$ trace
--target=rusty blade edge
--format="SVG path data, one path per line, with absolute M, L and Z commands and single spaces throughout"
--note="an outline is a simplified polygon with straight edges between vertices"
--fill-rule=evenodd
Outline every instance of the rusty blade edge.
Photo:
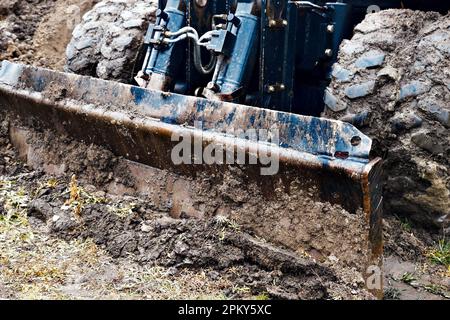
M 290 113 L 236 104 L 208 100 L 201 98 L 141 88 L 112 81 L 107 81 L 85 76 L 63 73 L 46 69 L 10 63 L 3 60 L 0 72 L 0 82 L 6 88 L 16 90 L 25 89 L 31 92 L 55 99 L 73 99 L 78 104 L 98 106 L 111 110 L 115 109 L 123 113 L 137 113 L 141 117 L 153 118 L 171 124 L 194 126 L 196 122 L 201 122 L 202 130 L 224 133 L 230 130 L 269 130 L 274 129 L 279 130 L 280 146 L 308 153 L 326 156 L 334 158 L 336 154 L 348 154 L 346 161 L 356 161 L 368 163 L 372 140 L 350 124 L 334 120 L 297 115 Z M 361 143 L 352 143 L 353 138 L 359 138 Z
M 278 155 L 280 161 L 295 166 L 309 168 L 312 170 L 330 170 L 344 173 L 352 179 L 356 181 L 367 180 L 372 168 L 380 162 L 380 158 L 375 159 L 366 164 L 361 162 L 311 154 L 258 141 L 251 141 L 236 137 L 231 137 L 221 133 L 209 131 L 205 131 L 190 127 L 170 124 L 159 121 L 158 119 L 131 117 L 127 114 L 116 111 L 109 111 L 104 109 L 100 106 L 77 104 L 75 101 L 69 100 L 54 101 L 44 98 L 41 94 L 31 93 L 27 90 L 19 90 L 5 89 L 0 84 L 0 94 L 6 97 L 16 97 L 14 98 L 38 106 L 47 106 L 47 108 L 57 108 L 64 113 L 77 114 L 82 117 L 91 117 L 103 122 L 108 123 L 113 127 L 124 127 L 129 129 L 142 131 L 144 133 L 153 133 L 165 139 L 169 139 L 173 136 L 189 137 L 193 139 L 200 139 L 205 144 L 215 144 L 231 146 L 238 150 L 242 150 L 257 157 L 261 153 L 270 155 L 274 154 Z M 22 107 L 20 106 L 4 105 L 3 107 L 15 113 Z

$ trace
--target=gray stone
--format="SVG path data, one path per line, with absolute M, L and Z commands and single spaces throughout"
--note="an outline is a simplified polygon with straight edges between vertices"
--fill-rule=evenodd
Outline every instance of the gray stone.
M 84 33 L 83 26 L 81 25 L 77 25 L 74 30 L 73 29 L 72 35 L 74 38 L 78 38 L 82 36 L 85 32 Z
M 355 27 L 355 31 L 358 32 L 365 34 L 371 33 L 378 30 L 383 28 L 384 26 L 384 21 L 377 15 L 372 15 L 374 16 L 369 16 L 362 22 Z
M 384 62 L 386 54 L 382 52 L 377 50 L 371 50 L 360 57 L 355 63 L 356 67 L 361 68 L 372 68 L 381 66 Z
M 82 19 L 85 23 L 86 22 L 97 20 L 98 16 L 97 12 L 93 10 L 89 11 L 82 17 Z
M 120 51 L 124 49 L 123 48 L 127 47 L 133 40 L 133 37 L 126 35 L 119 37 L 113 41 L 112 46 L 113 47 Z
M 388 78 L 393 80 L 398 81 L 400 80 L 400 76 L 398 71 L 397 69 L 390 66 L 386 66 L 377 73 L 377 78 Z
M 354 74 L 350 71 L 346 69 L 341 67 L 339 64 L 335 64 L 333 67 L 332 75 L 337 81 L 342 82 L 349 82 L 354 76 Z
M 77 51 L 76 51 L 74 46 L 71 44 L 69 44 L 66 49 L 66 55 L 67 59 L 71 59 L 76 56 L 75 55 Z
M 425 38 L 425 39 L 430 41 L 438 50 L 445 54 L 450 54 L 450 37 L 448 31 L 441 30 L 438 32 L 436 32 L 429 36 Z
M 420 131 L 422 132 L 415 133 L 411 138 L 412 142 L 418 146 L 419 147 L 435 155 L 442 154 L 444 153 L 444 146 L 438 141 L 432 137 L 430 135 L 427 131 Z
M 327 88 L 325 91 L 324 100 L 326 106 L 331 110 L 335 112 L 343 111 L 347 108 L 347 104 L 340 99 L 333 95 L 331 91 Z
M 357 127 L 358 128 L 362 128 L 368 125 L 370 121 L 371 114 L 369 111 L 365 110 L 355 114 L 351 113 L 352 114 L 348 114 L 338 119 L 341 121 L 349 123 Z
M 123 23 L 123 26 L 127 29 L 133 28 L 137 28 L 141 26 L 143 24 L 143 20 L 141 19 L 131 19 L 133 20 L 129 20 Z
M 432 118 L 438 121 L 443 125 L 448 128 L 450 128 L 450 111 L 443 108 L 440 104 L 433 100 L 426 99 L 419 102 L 419 106 L 418 104 L 419 109 Z
M 413 81 L 401 87 L 399 95 L 399 99 L 400 101 L 410 97 L 414 97 L 422 94 L 430 90 L 430 86 L 427 83 L 419 81 Z
M 135 14 L 132 12 L 128 10 L 126 10 L 121 13 L 121 17 L 125 20 L 124 21 L 130 20 L 134 18 L 135 18 Z
M 422 118 L 414 114 L 409 113 L 405 114 L 403 113 L 398 115 L 397 115 L 391 119 L 391 123 L 392 131 L 394 132 L 398 132 L 411 129 L 416 128 L 421 126 L 423 122 Z
M 344 40 L 341 46 L 341 47 L 340 51 L 348 55 L 351 55 L 363 52 L 364 50 L 364 48 L 362 44 L 349 41 L 350 40 Z
M 97 28 L 101 26 L 101 22 L 97 21 L 91 21 L 93 22 L 89 22 L 85 24 L 84 23 L 83 29 L 86 31 L 92 30 Z
M 107 5 L 109 6 L 104 6 L 98 9 L 97 12 L 100 14 L 105 14 L 116 15 L 119 13 L 120 9 L 120 7 L 115 5 Z
M 76 44 L 76 49 L 81 50 L 86 49 L 84 48 L 91 47 L 93 45 L 94 41 L 94 39 L 89 37 L 86 37 L 86 38 L 82 40 L 77 43 Z
M 347 87 L 345 91 L 346 96 L 351 99 L 354 99 L 366 96 L 374 92 L 375 86 L 375 81 L 371 80 L 363 83 Z

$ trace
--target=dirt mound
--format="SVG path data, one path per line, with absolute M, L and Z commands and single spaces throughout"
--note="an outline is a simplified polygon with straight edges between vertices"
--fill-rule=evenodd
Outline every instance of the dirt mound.
M 122 203 L 126 209 L 114 208 L 99 204 L 85 207 L 79 218 L 74 217 L 72 211 L 61 211 L 62 204 L 50 199 L 56 194 L 51 192 L 41 198 L 33 201 L 30 205 L 29 215 L 39 217 L 48 223 L 52 232 L 69 240 L 75 238 L 92 238 L 96 244 L 104 247 L 114 258 L 135 256 L 136 260 L 149 266 L 156 265 L 172 268 L 173 272 L 186 268 L 211 268 L 219 272 L 235 267 L 243 267 L 242 273 L 237 274 L 235 279 L 237 284 L 248 285 L 255 291 L 268 291 L 273 297 L 282 298 L 322 299 L 329 297 L 328 286 L 337 280 L 331 270 L 316 264 L 311 260 L 299 258 L 289 252 L 259 241 L 241 232 L 228 220 L 219 220 L 201 221 L 194 219 L 174 219 L 165 214 L 155 213 L 150 206 L 136 199 L 132 206 Z
M 105 0 L 99 3 L 83 17 L 83 21 L 75 28 L 72 39 L 67 48 L 67 59 L 66 70 L 74 73 L 98 77 L 104 79 L 126 82 L 131 81 L 133 67 L 148 24 L 154 16 L 158 2 L 154 0 L 142 0 L 120 1 Z
M 57 2 L 51 12 L 44 17 L 37 28 L 33 38 L 33 47 L 36 51 L 37 55 L 37 59 L 41 64 L 57 70 L 63 70 L 65 62 L 65 54 L 66 48 L 72 36 L 72 32 L 75 27 L 81 20 L 83 14 L 91 8 L 98 0 L 66 0 Z
M 64 55 L 65 49 L 71 37 L 72 30 L 81 20 L 82 15 L 95 4 L 98 0 L 41 0 L 37 1 L 15 0 L 5 0 L 0 5 L 0 60 L 7 60 L 14 61 L 61 70 L 65 62 Z
M 341 46 L 338 63 L 334 65 L 333 80 L 326 93 L 325 99 L 327 106 L 324 116 L 339 119 L 353 123 L 374 139 L 374 155 L 385 157 L 385 166 L 386 179 L 384 196 L 387 213 L 403 215 L 424 225 L 448 229 L 450 220 L 450 174 L 449 170 L 450 142 L 450 64 L 450 17 L 437 14 L 406 10 L 388 10 L 369 15 L 355 30 L 355 34 L 351 40 L 345 40 Z
M 56 2 L 55 0 L 33 1 L 15 0 L 17 1 L 10 1 L 2 2 L 2 11 L 4 15 L 4 19 L 0 21 L 0 60 L 7 59 L 15 61 L 22 61 L 26 63 L 33 62 L 35 51 L 32 47 L 33 37 L 40 22 L 45 15 L 49 13 Z

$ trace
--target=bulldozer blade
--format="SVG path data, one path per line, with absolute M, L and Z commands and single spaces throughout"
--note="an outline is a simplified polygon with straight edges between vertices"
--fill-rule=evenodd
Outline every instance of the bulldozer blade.
M 129 85 L 3 61 L 0 72 L 0 111 L 22 127 L 45 128 L 87 143 L 103 146 L 132 163 L 139 163 L 143 173 L 147 168 L 175 175 L 182 183 L 183 205 L 173 207 L 172 215 L 195 212 L 200 216 L 224 215 L 264 239 L 291 249 L 299 253 L 305 252 L 324 260 L 330 258 L 358 269 L 371 284 L 367 283 L 370 290 L 377 294 L 381 292 L 380 281 L 373 280 L 379 270 L 382 251 L 382 232 L 381 221 L 382 207 L 381 182 L 381 159 L 369 159 L 372 141 L 350 124 L 332 120 L 304 116 L 247 106 L 151 90 Z M 227 151 L 244 152 L 247 162 L 237 164 L 219 160 L 206 163 L 194 153 L 182 161 L 173 161 L 182 140 L 187 142 L 190 147 L 208 151 L 208 146 L 226 146 Z M 278 163 L 276 171 L 267 173 L 268 161 L 264 162 L 262 154 Z M 176 187 L 169 192 L 155 191 L 157 197 L 176 197 Z M 167 179 L 163 174 L 152 176 L 162 180 L 149 182 L 149 189 Z M 267 135 L 274 135 L 278 139 L 267 139 Z M 254 134 L 241 135 L 248 131 Z

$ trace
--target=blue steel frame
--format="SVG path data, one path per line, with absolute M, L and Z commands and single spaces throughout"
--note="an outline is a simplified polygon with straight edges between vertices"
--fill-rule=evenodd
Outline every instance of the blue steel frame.
M 215 93 L 205 97 L 305 115 L 319 116 L 323 109 L 323 101 L 324 91 L 330 80 L 331 67 L 336 60 L 339 47 L 343 39 L 351 34 L 354 25 L 360 21 L 370 5 L 378 5 L 381 9 L 401 7 L 401 0 L 346 0 L 338 2 L 311 1 L 315 6 L 308 7 L 304 2 L 285 0 L 209 0 L 203 8 L 198 7 L 195 0 L 168 0 L 160 2 L 160 8 L 165 8 L 168 18 L 167 28 L 171 31 L 176 31 L 187 25 L 192 26 L 202 33 L 210 30 L 212 15 L 234 13 L 241 21 L 231 48 L 227 48 L 231 53 L 218 71 L 218 76 L 214 83 Z M 157 73 L 166 77 L 171 83 L 167 90 L 183 94 L 194 95 L 198 87 L 206 87 L 211 78 L 197 73 L 192 62 L 192 42 L 184 42 L 162 48 L 149 48 L 154 58 L 147 69 L 147 73 Z M 257 11 L 253 6 L 261 6 Z

